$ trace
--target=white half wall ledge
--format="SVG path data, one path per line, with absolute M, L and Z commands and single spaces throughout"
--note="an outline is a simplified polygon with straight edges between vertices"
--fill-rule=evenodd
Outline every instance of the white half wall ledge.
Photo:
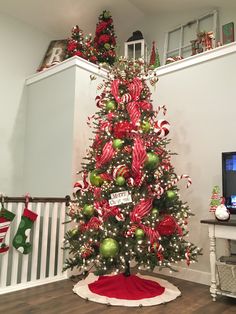
M 159 67 L 156 71 L 157 76 L 160 77 L 166 74 L 187 68 L 205 62 L 218 58 L 222 57 L 226 55 L 231 54 L 236 52 L 236 42 L 232 42 L 232 43 L 209 50 L 202 53 L 197 54 L 184 59 Z
M 86 60 L 76 56 L 75 56 L 65 60 L 64 61 L 49 68 L 40 72 L 38 72 L 26 78 L 26 85 L 30 85 L 41 80 L 56 74 L 69 68 L 75 66 L 86 70 L 92 74 L 97 75 L 106 79 L 108 71 Z

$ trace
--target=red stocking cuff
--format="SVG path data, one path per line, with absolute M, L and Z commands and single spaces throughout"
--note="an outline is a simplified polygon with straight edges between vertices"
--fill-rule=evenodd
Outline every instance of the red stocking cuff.
M 30 211 L 29 209 L 25 208 L 23 213 L 23 217 L 24 216 L 31 220 L 31 221 L 35 221 L 38 215 L 34 212 Z

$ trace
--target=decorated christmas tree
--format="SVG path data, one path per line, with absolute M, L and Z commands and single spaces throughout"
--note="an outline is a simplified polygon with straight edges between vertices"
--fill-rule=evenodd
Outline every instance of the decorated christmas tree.
M 94 47 L 97 49 L 98 53 L 98 59 L 99 63 L 106 63 L 110 65 L 113 65 L 116 59 L 116 54 L 115 50 L 116 46 L 116 38 L 114 30 L 113 21 L 112 17 L 110 12 L 105 10 L 100 14 L 99 18 L 99 22 L 97 23 L 94 41 Z
M 69 58 L 73 56 L 78 56 L 89 61 L 93 63 L 97 63 L 98 59 L 97 58 L 97 53 L 96 49 L 93 45 L 93 42 L 91 34 L 84 36 L 84 34 L 81 28 L 77 25 L 72 28 L 72 33 L 70 38 L 68 39 L 67 44 L 67 49 L 66 58 Z
M 187 204 L 180 199 L 179 190 L 177 186 L 178 181 L 183 178 L 187 180 L 187 188 L 191 183 L 191 179 L 186 175 L 177 176 L 171 161 L 171 153 L 167 148 L 167 144 L 171 141 L 165 137 L 169 134 L 169 123 L 163 118 L 158 118 L 161 110 L 166 113 L 165 105 L 154 110 L 147 78 L 153 83 L 158 81 L 154 72 L 150 72 L 141 59 L 135 61 L 121 58 L 111 71 L 100 95 L 96 99 L 99 110 L 93 117 L 94 129 L 95 136 L 82 165 L 83 182 L 76 182 L 75 187 L 74 197 L 68 209 L 69 220 L 75 222 L 75 227 L 67 232 L 65 238 L 65 248 L 70 250 L 70 257 L 66 260 L 65 269 L 77 267 L 84 271 L 94 267 L 98 274 L 125 272 L 127 276 L 131 273 L 129 266 L 131 261 L 135 261 L 137 268 L 152 269 L 157 266 L 171 268 L 176 262 L 185 260 L 188 265 L 197 259 L 200 249 L 185 239 L 187 234 L 188 218 L 191 213 Z
M 158 49 L 155 49 L 155 42 L 153 41 L 152 45 L 152 49 L 150 59 L 149 65 L 151 69 L 154 69 L 160 66 L 160 60 L 159 56 Z

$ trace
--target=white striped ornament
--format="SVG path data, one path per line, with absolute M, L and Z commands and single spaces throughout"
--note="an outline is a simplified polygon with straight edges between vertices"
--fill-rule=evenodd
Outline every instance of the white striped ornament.
M 168 135 L 170 129 L 170 125 L 169 122 L 163 119 L 162 119 L 155 122 L 154 127 L 154 131 L 160 139 L 161 138 L 162 138 Z

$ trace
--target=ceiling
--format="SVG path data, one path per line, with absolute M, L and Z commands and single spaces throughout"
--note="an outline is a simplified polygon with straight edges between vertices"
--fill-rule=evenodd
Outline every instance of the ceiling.
M 7 14 L 33 26 L 57 38 L 69 36 L 72 26 L 77 24 L 87 33 L 94 33 L 95 27 L 95 23 L 98 19 L 98 15 L 105 9 L 110 10 L 116 24 L 119 18 L 119 31 L 122 32 L 122 26 L 127 25 L 127 19 L 132 27 L 139 19 L 146 18 L 151 15 L 165 14 L 200 9 L 211 9 L 222 6 L 222 1 L 224 6 L 232 9 L 236 9 L 236 0 L 172 0 L 86 0 L 12 0 L 0 0 L 0 12 Z

